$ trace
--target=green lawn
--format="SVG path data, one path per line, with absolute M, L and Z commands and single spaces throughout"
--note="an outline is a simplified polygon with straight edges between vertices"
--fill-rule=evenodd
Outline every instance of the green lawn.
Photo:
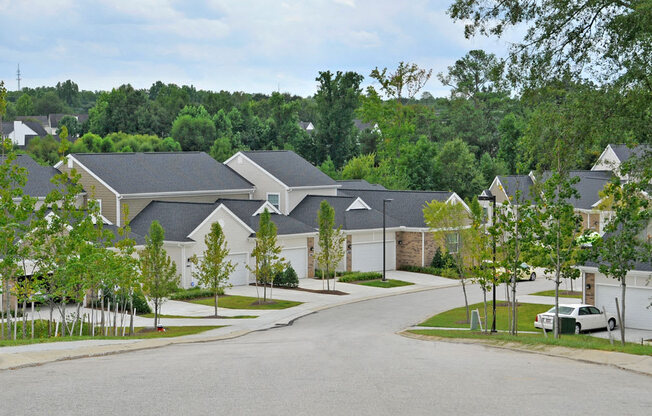
M 560 290 L 559 292 L 559 296 L 561 297 L 572 298 L 576 298 L 581 299 L 582 297 L 582 292 L 580 291 L 564 291 Z M 548 291 L 544 291 L 533 293 L 530 295 L 541 296 L 545 296 L 554 297 L 555 295 L 555 290 L 546 290 Z
M 276 310 L 290 308 L 301 304 L 303 302 L 287 301 L 289 300 L 271 299 L 273 303 L 255 304 L 258 300 L 257 298 L 244 296 L 229 295 L 218 298 L 218 307 L 233 309 L 235 309 L 269 310 L 270 309 Z M 210 306 L 214 306 L 214 298 L 210 297 L 211 298 L 205 298 L 190 300 L 188 301 L 192 303 Z
M 354 282 L 360 285 L 375 287 L 385 288 L 389 288 L 413 285 L 413 283 L 399 280 L 387 279 L 386 281 L 378 280 L 365 281 L 359 282 Z
M 162 314 L 164 315 L 159 315 L 159 318 L 178 319 L 203 319 L 208 317 L 200 316 L 194 316 L 172 315 L 168 315 Z M 219 319 L 253 319 L 259 317 L 252 315 L 239 315 L 235 316 L 220 316 Z M 139 315 L 140 317 L 149 318 L 154 318 L 154 313 L 149 313 L 147 314 Z
M 470 324 L 466 323 L 466 314 L 464 306 L 443 312 L 433 316 L 418 326 L 446 327 L 453 328 L 468 328 Z M 521 303 L 518 309 L 518 330 L 523 331 L 541 331 L 533 326 L 534 320 L 537 314 L 545 312 L 552 307 L 549 305 Z M 500 306 L 505 303 L 500 301 L 497 305 L 496 322 L 496 326 L 498 330 L 508 330 L 508 306 Z M 470 310 L 478 309 L 480 313 L 480 317 L 484 321 L 484 303 L 469 305 Z M 490 325 L 492 320 L 492 302 L 487 302 L 487 315 Z
M 536 334 L 522 334 L 515 336 L 504 333 L 488 334 L 474 331 L 452 330 L 411 330 L 410 333 L 447 338 L 480 339 L 487 341 L 492 344 L 498 345 L 502 345 L 508 342 L 516 342 L 528 346 L 539 346 L 543 345 L 560 346 L 572 348 L 591 349 L 610 351 L 615 351 L 639 355 L 652 355 L 652 346 L 633 343 L 626 343 L 624 347 L 615 339 L 613 347 L 607 339 L 598 338 L 587 335 L 562 335 L 559 339 L 555 339 L 550 333 L 546 338 L 542 333 Z
M 220 328 L 224 326 L 165 326 L 166 332 L 151 331 L 151 327 L 139 327 L 135 328 L 135 335 L 132 337 L 128 336 L 97 336 L 93 337 L 88 335 L 44 338 L 8 340 L 4 340 L 0 341 L 0 347 L 55 342 L 76 341 L 94 339 L 135 339 L 164 338 L 176 337 L 195 334 L 214 329 Z M 118 332 L 121 333 L 120 327 Z M 21 336 L 19 332 L 18 337 Z M 127 335 L 129 330 L 127 329 Z

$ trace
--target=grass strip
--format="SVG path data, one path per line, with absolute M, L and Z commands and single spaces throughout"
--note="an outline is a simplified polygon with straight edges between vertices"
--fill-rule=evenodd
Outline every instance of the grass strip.
M 402 281 L 400 280 L 388 279 L 385 281 L 379 280 L 365 281 L 361 282 L 357 282 L 357 284 L 366 286 L 384 288 L 391 288 L 412 285 L 415 283 Z
M 229 295 L 218 298 L 218 307 L 230 309 L 270 310 L 274 310 L 285 309 L 302 304 L 300 302 L 276 299 L 268 300 L 269 303 L 264 303 L 258 304 L 258 298 L 252 297 L 232 295 Z M 189 302 L 208 306 L 214 306 L 214 298 L 210 297 L 211 298 L 206 298 L 190 300 Z
M 582 297 L 582 292 L 578 291 L 564 291 L 560 290 L 559 295 L 560 297 L 581 299 Z M 530 295 L 537 296 L 543 296 L 554 297 L 555 295 L 555 291 L 553 290 L 545 290 L 547 291 L 543 291 L 530 294 Z
M 509 343 L 518 343 L 524 346 L 559 346 L 578 349 L 592 349 L 597 350 L 621 352 L 630 354 L 652 356 L 652 346 L 633 343 L 627 343 L 623 347 L 617 340 L 612 347 L 608 339 L 599 338 L 588 335 L 563 335 L 556 340 L 550 333 L 547 338 L 542 334 L 522 334 L 515 336 L 504 333 L 489 334 L 476 331 L 444 330 L 410 330 L 408 332 L 420 335 L 454 339 L 477 339 L 500 346 Z

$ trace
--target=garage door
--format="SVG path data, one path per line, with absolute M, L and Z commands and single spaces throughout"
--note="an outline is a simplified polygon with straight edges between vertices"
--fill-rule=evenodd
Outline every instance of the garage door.
M 652 301 L 652 288 L 627 287 L 626 296 L 625 321 L 628 328 L 652 330 L 652 308 L 647 308 Z M 615 286 L 596 284 L 596 305 L 601 309 L 605 307 L 607 311 L 616 314 L 615 298 L 618 297 L 619 301 L 621 297 L 621 287 Z
M 235 268 L 229 278 L 230 285 L 237 286 L 246 285 L 249 283 L 248 278 L 249 272 L 246 267 L 247 255 L 245 254 L 227 255 L 227 260 L 231 261 Z
M 281 251 L 281 256 L 286 259 L 284 260 L 290 263 L 299 278 L 305 278 L 307 275 L 307 248 L 298 248 L 296 249 L 285 249 Z
M 352 271 L 381 271 L 383 267 L 382 242 L 376 242 L 372 243 L 368 243 L 352 244 Z M 386 269 L 391 270 L 395 269 L 395 241 L 386 241 Z

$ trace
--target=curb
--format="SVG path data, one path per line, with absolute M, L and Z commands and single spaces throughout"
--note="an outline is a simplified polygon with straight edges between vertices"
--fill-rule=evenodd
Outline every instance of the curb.
M 227 334 L 202 338 L 191 335 L 185 337 L 149 339 L 137 341 L 132 343 L 82 347 L 74 349 L 27 352 L 10 354 L 11 358 L 11 364 L 5 365 L 6 360 L 0 349 L 0 371 L 18 369 L 36 366 L 54 362 L 85 358 L 98 357 L 143 350 L 160 348 L 171 345 L 201 343 L 232 339 L 241 337 L 254 332 L 266 331 L 272 329 L 290 326 L 298 319 L 324 310 L 355 303 L 382 298 L 433 290 L 450 288 L 460 286 L 459 282 L 440 286 L 414 288 L 399 292 L 378 294 L 361 298 L 347 300 L 339 303 L 314 307 L 288 317 L 280 319 L 260 328 L 234 331 Z
M 466 344 L 481 345 L 487 347 L 520 352 L 550 356 L 550 357 L 563 358 L 575 361 L 612 367 L 639 374 L 652 377 L 652 356 L 637 355 L 610 351 L 594 350 L 580 350 L 566 347 L 556 346 L 541 346 L 537 349 L 531 349 L 511 343 L 499 344 L 491 340 L 456 338 L 452 338 L 415 334 L 403 330 L 395 333 L 404 337 L 423 341 L 438 342 L 445 342 L 457 344 Z M 623 355 L 630 359 L 629 363 L 607 362 L 602 360 L 576 356 L 584 351 L 589 351 L 593 354 L 618 358 Z M 639 363 L 650 359 L 649 369 L 642 369 L 634 367 Z

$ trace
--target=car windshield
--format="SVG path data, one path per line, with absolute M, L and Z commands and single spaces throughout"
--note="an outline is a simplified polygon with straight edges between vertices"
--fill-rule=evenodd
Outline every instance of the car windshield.
M 573 313 L 574 308 L 565 306 L 560 306 L 559 309 L 559 314 L 562 315 L 569 315 Z M 554 314 L 555 312 L 555 306 L 548 311 L 546 312 L 549 313 Z

